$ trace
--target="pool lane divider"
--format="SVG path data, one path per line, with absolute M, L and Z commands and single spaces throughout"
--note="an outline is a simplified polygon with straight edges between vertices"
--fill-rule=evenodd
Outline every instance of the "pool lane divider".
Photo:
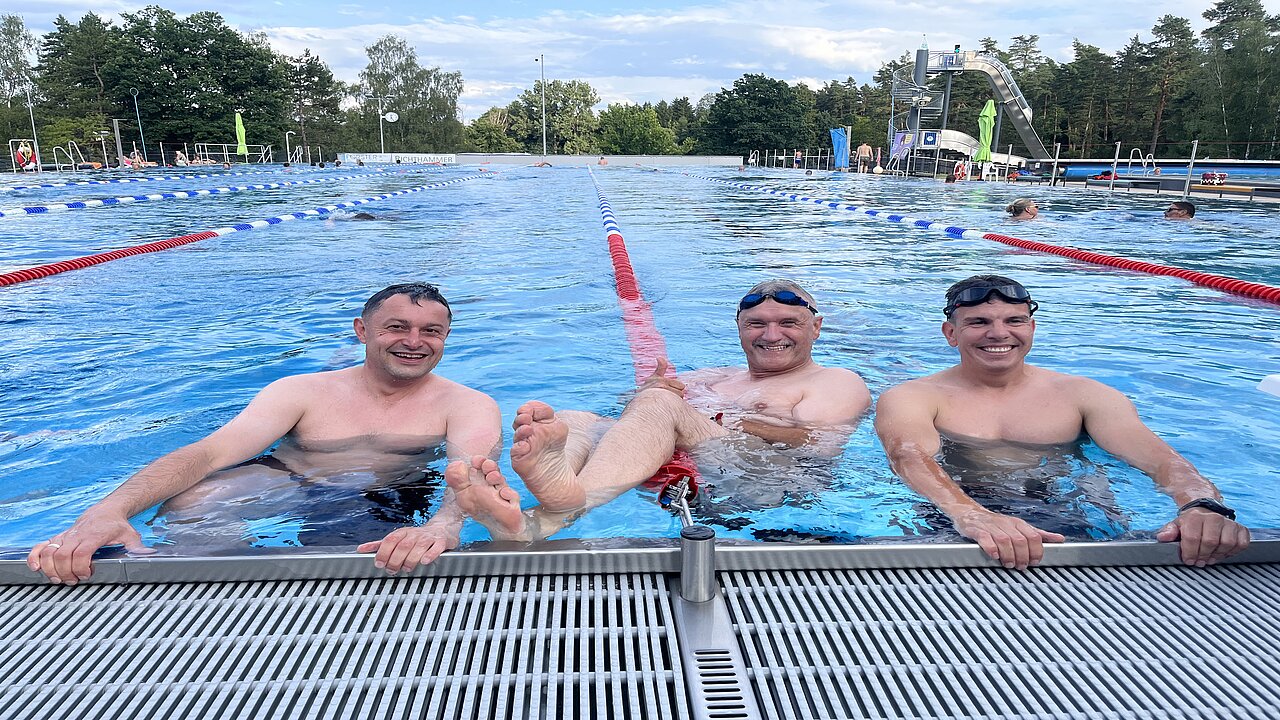
M 144 195 L 123 196 L 98 200 L 89 200 L 38 206 L 32 206 L 0 209 L 0 218 L 50 214 L 63 211 L 129 204 L 162 199 L 179 199 L 256 190 L 274 189 L 291 186 L 326 183 L 352 179 L 352 176 L 342 176 L 237 186 L 228 186 L 206 189 L 167 192 Z
M 622 310 L 624 329 L 631 351 L 636 382 L 638 386 L 655 371 L 658 359 L 668 357 L 664 338 L 656 327 L 651 306 L 642 296 L 617 219 L 592 170 L 588 167 L 588 172 L 598 195 L 600 211 L 614 273 L 616 290 Z M 694 460 L 684 450 L 677 450 L 669 461 L 662 465 L 646 485 L 655 485 L 661 499 L 666 488 L 682 478 L 688 478 L 695 494 L 699 477 Z M 666 376 L 675 377 L 674 369 L 669 365 Z
M 1280 305 L 1280 287 L 1263 284 L 1176 267 L 1134 260 L 1035 241 L 1031 241 L 1005 235 L 958 227 L 872 208 L 864 208 L 834 200 L 815 198 L 756 185 L 749 185 L 688 173 L 680 173 L 686 176 L 741 189 L 761 192 L 797 202 L 810 202 L 825 207 L 859 213 L 869 217 L 923 230 L 937 232 L 956 238 L 989 240 L 1029 250 L 1057 255 L 1085 262 L 1150 274 L 1177 277 L 1201 286 L 1242 295 Z
M 137 183 L 206 178 L 215 178 L 280 174 L 284 169 L 271 171 L 236 172 L 171 175 L 154 177 L 132 177 L 103 180 L 93 180 L 8 187 L 0 186 L 0 192 L 7 192 L 23 190 L 71 187 L 96 186 L 114 184 Z M 364 172 L 386 172 L 379 168 Z M 326 172 L 321 170 L 307 170 L 302 172 Z M 358 172 L 353 168 L 351 172 Z
M 226 227 L 176 237 L 54 263 L 0 274 L 0 288 L 46 277 L 69 271 L 81 269 L 131 256 L 162 251 L 211 238 L 223 236 L 309 217 L 330 215 L 336 210 L 359 206 L 395 197 L 447 186 L 481 178 L 493 177 L 492 172 L 457 178 L 366 198 L 342 202 L 256 221 L 242 222 Z

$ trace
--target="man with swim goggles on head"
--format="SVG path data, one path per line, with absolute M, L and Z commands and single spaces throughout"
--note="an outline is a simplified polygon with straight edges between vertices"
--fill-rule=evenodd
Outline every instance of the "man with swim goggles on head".
M 511 453 L 512 466 L 541 504 L 526 511 L 493 463 L 477 457 L 465 484 L 448 478 L 464 511 L 485 525 L 496 539 L 533 540 L 549 537 L 587 510 L 607 502 L 652 477 L 677 449 L 689 451 L 712 439 L 747 434 L 771 443 L 811 447 L 816 453 L 837 456 L 871 401 L 862 378 L 848 369 L 823 367 L 812 360 L 812 348 L 821 331 L 822 319 L 811 295 L 792 280 L 770 280 L 754 287 L 739 301 L 735 323 L 748 367 L 708 369 L 685 374 L 679 380 L 664 376 L 670 365 L 662 359 L 616 421 L 581 411 L 557 411 L 537 400 L 519 407 Z
M 450 465 L 445 475 L 459 473 L 465 479 L 473 456 L 498 458 L 502 441 L 501 415 L 493 398 L 435 374 L 452 323 L 452 310 L 435 285 L 417 282 L 392 285 L 371 296 L 353 323 L 355 335 L 365 347 L 364 363 L 350 368 L 283 377 L 260 391 L 242 412 L 207 437 L 166 454 L 135 474 L 104 499 L 87 509 L 70 528 L 33 547 L 27 564 L 56 583 L 72 584 L 90 578 L 93 552 L 106 545 L 123 545 L 131 552 L 149 552 L 128 519 L 161 502 L 180 512 L 203 508 L 218 501 L 242 503 L 259 495 L 258 488 L 246 485 L 245 471 L 233 469 L 284 439 L 269 458 L 308 479 L 324 479 L 376 469 L 416 467 L 443 446 L 450 457 L 467 459 Z M 374 565 L 392 572 L 428 563 L 457 544 L 463 518 L 450 493 L 445 492 L 442 508 L 425 524 L 401 527 L 357 547 L 356 551 L 375 553 Z
M 1234 512 L 1223 505 L 1219 489 L 1142 423 L 1132 403 L 1119 391 L 1090 379 L 1050 371 L 1024 363 L 1036 331 L 1033 315 L 1039 306 L 1021 284 L 1000 275 L 980 275 L 958 282 L 947 291 L 942 334 L 960 353 L 960 364 L 936 374 L 901 384 L 883 393 L 877 405 L 876 428 L 895 474 L 949 516 L 959 533 L 977 542 L 988 555 L 1010 568 L 1025 568 L 1043 559 L 1043 542 L 1063 542 L 1064 536 L 1038 528 L 1020 518 L 994 512 L 974 501 L 936 461 L 944 438 L 965 438 L 989 448 L 1010 444 L 1024 447 L 1061 446 L 1087 434 L 1097 445 L 1149 475 L 1178 504 L 1178 516 L 1155 534 L 1160 542 L 1179 541 L 1181 558 L 1185 564 L 1203 567 L 1243 550 L 1249 543 L 1249 530 L 1234 521 Z

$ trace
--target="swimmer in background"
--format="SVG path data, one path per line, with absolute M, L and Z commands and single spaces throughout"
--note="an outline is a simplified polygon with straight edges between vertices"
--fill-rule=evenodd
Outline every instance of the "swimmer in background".
M 605 157 L 601 156 L 597 162 L 597 166 L 606 166 L 609 164 L 607 159 Z
M 1224 505 L 1218 488 L 1143 424 L 1131 402 L 1119 391 L 1090 379 L 1049 371 L 1025 363 L 1036 327 L 1032 316 L 1038 305 L 1020 283 L 1002 276 L 980 274 L 955 284 L 947 291 L 942 332 L 948 343 L 959 350 L 960 364 L 936 374 L 903 383 L 883 393 L 877 405 L 876 428 L 895 474 L 949 517 L 960 534 L 972 540 L 1007 568 L 1023 569 L 1042 560 L 1044 542 L 1062 542 L 1065 538 L 1012 515 L 993 511 L 974 500 L 939 461 L 947 439 L 970 447 L 961 453 L 984 455 L 987 469 L 1028 457 L 1052 455 L 1086 436 L 1103 449 L 1152 477 L 1159 489 L 1174 498 L 1178 515 L 1155 534 L 1159 542 L 1178 542 L 1183 563 L 1202 567 L 1242 551 L 1249 545 L 1249 530 L 1234 521 L 1234 512 Z
M 422 282 L 389 286 L 370 297 L 353 323 L 356 336 L 367 347 L 363 364 L 345 369 L 284 377 L 268 385 L 234 418 L 208 436 L 152 462 L 82 514 L 71 527 L 34 546 L 27 558 L 28 566 L 56 583 L 74 584 L 91 576 L 93 552 L 106 545 L 124 545 L 129 552 L 149 553 L 128 519 L 167 499 L 165 508 L 185 517 L 200 516 L 202 506 L 214 510 L 228 502 L 247 502 L 263 491 L 263 483 L 279 484 L 280 478 L 247 477 L 240 465 L 284 438 L 278 450 L 264 459 L 297 477 L 325 482 L 348 475 L 377 477 L 418 468 L 443 445 L 451 458 L 497 458 L 502 443 L 501 417 L 496 403 L 489 396 L 434 374 L 451 327 L 452 309 L 436 287 Z M 356 547 L 357 552 L 376 552 L 375 565 L 393 573 L 433 561 L 443 551 L 456 547 L 463 518 L 447 489 L 441 509 L 424 525 L 403 527 Z M 468 463 L 454 462 L 445 472 L 466 480 Z
M 1163 217 L 1167 220 L 1188 220 L 1194 218 L 1196 211 L 1196 207 L 1193 203 L 1186 201 L 1173 201 L 1169 207 L 1164 210 Z
M 754 286 L 738 303 L 736 326 L 748 367 L 706 369 L 684 374 L 679 380 L 665 376 L 670 364 L 661 360 L 616 421 L 583 411 L 554 410 L 544 402 L 532 401 L 518 408 L 510 460 L 514 469 L 541 504 L 525 511 L 493 461 L 476 457 L 464 483 L 454 474 L 447 479 L 464 511 L 487 527 L 494 539 L 531 541 L 550 537 L 589 509 L 606 503 L 651 478 L 678 448 L 711 460 L 708 466 L 731 461 L 739 448 L 761 459 L 776 445 L 827 458 L 837 457 L 871 402 L 866 385 L 857 374 L 847 369 L 821 366 L 812 359 L 812 347 L 820 334 L 822 319 L 812 296 L 792 280 L 770 280 Z M 766 473 L 763 481 L 786 482 Z
M 1037 218 L 1039 214 L 1039 210 L 1036 201 L 1028 198 L 1019 198 L 1005 208 L 1013 220 L 1032 220 Z

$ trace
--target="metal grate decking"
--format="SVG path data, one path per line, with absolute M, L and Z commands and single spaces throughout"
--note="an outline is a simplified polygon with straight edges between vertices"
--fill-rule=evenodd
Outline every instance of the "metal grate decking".
M 1280 718 L 1280 539 L 1258 540 L 1230 564 L 1201 570 L 1181 567 L 1172 546 L 1144 542 L 1067 544 L 1046 548 L 1045 565 L 1023 573 L 999 569 L 973 545 L 823 546 L 721 546 L 714 556 L 721 590 L 707 603 L 691 603 L 680 597 L 679 554 L 674 548 L 609 549 L 559 542 L 517 552 L 499 549 L 449 553 L 414 577 L 388 578 L 366 557 L 344 554 L 243 558 L 140 558 L 99 561 L 94 583 L 74 588 L 44 585 L 20 562 L 0 560 L 0 718 L 20 720 L 51 718 L 328 718 L 666 720 L 1010 718 L 1043 719 Z
M 671 602 L 663 576 L 652 574 L 442 578 L 92 586 L 67 591 L 38 586 L 0 587 L 0 678 L 0 715 L 8 719 L 65 718 L 584 718 L 680 718 L 689 716 L 679 657 L 670 632 Z
M 1236 565 L 1197 570 L 1179 567 L 1047 568 L 1017 574 L 995 569 L 967 569 L 738 572 L 721 574 L 724 592 L 766 718 L 832 718 L 1280 718 L 1280 565 Z

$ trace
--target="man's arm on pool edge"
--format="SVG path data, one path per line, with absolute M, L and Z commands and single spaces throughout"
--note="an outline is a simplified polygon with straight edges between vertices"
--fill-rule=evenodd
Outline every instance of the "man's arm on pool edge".
M 294 387 L 296 378 L 287 378 L 273 383 L 259 393 L 242 412 L 226 424 L 201 440 L 173 451 L 152 462 L 123 483 L 105 498 L 84 511 L 71 527 L 36 545 L 28 555 L 27 563 L 32 570 L 42 572 L 54 583 L 74 584 L 92 576 L 92 555 L 103 546 L 121 544 L 130 552 L 147 552 L 129 521 L 131 517 L 190 488 L 211 473 L 257 456 L 290 431 L 302 416 L 304 405 L 296 399 L 308 395 Z
M 877 406 L 875 425 L 893 472 L 915 491 L 925 497 L 949 517 L 960 534 L 976 542 L 988 555 L 1008 568 L 1024 569 L 1043 559 L 1043 542 L 1063 542 L 1064 536 L 1042 530 L 1019 518 L 990 511 L 969 497 L 933 459 L 940 448 L 940 437 L 933 423 L 936 405 L 926 393 L 907 383 L 882 393 Z
M 1217 487 L 1197 471 L 1193 465 L 1157 436 L 1142 422 L 1132 402 L 1116 389 L 1086 378 L 1077 378 L 1080 387 L 1076 395 L 1080 400 L 1085 431 L 1100 447 L 1150 476 L 1162 492 L 1169 494 L 1179 508 L 1197 499 L 1208 498 L 1221 502 L 1222 497 Z M 1156 533 L 1156 539 L 1162 542 L 1179 542 L 1180 558 L 1185 564 L 1203 567 L 1245 550 L 1250 541 L 1249 530 L 1244 526 L 1217 513 L 1201 508 L 1193 508 L 1179 514 Z
M 444 552 L 456 548 L 465 516 L 457 504 L 455 494 L 451 488 L 445 487 L 440 509 L 423 525 L 398 528 L 381 539 L 360 544 L 355 550 L 360 553 L 375 553 L 374 565 L 391 573 L 411 570 L 417 566 L 431 563 Z M 497 461 L 500 456 L 502 439 L 501 414 L 496 403 L 488 395 L 462 387 L 461 398 L 451 409 L 447 419 L 446 434 L 446 449 L 450 462 L 470 462 L 474 456 L 481 455 Z

